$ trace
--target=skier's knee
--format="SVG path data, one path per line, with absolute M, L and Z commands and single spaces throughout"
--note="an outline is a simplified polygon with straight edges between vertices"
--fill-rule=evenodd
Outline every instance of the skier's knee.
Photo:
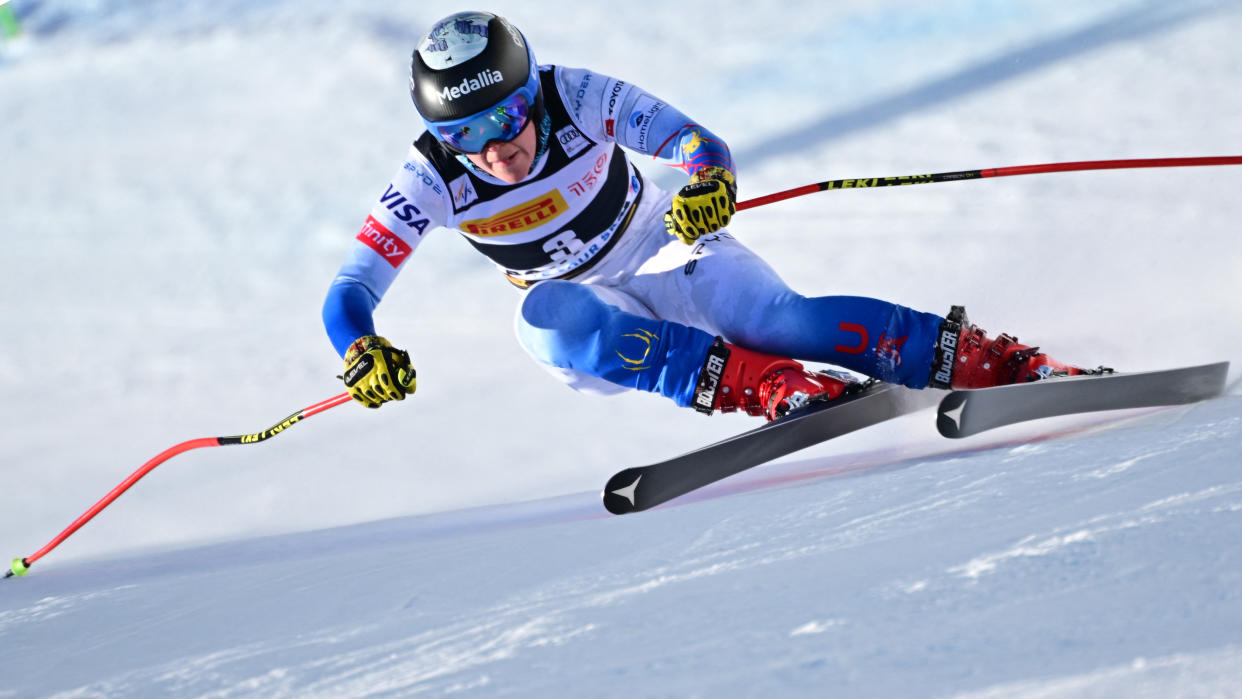
M 570 282 L 551 280 L 538 284 L 528 291 L 519 309 L 517 321 L 517 332 L 519 340 L 528 353 L 541 362 L 563 368 L 575 368 L 591 356 L 600 328 L 606 321 L 607 307 L 588 287 Z

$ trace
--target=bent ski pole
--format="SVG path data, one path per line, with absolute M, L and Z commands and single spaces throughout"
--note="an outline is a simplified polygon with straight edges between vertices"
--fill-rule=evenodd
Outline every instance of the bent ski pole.
M 739 211 L 821 191 L 842 189 L 887 187 L 1034 174 L 1074 171 L 1227 165 L 1242 165 L 1242 156 L 1207 156 L 1197 157 L 1087 161 L 1054 163 L 902 176 L 870 178 L 837 179 L 806 185 L 740 202 L 735 206 Z
M 79 517 L 63 531 L 38 551 L 26 557 L 13 559 L 10 568 L 3 577 L 25 576 L 32 564 L 55 548 L 104 509 L 145 475 L 164 462 L 181 453 L 198 448 L 229 445 L 258 443 L 275 436 L 298 422 L 318 413 L 351 401 L 350 393 L 345 393 L 298 411 L 271 427 L 260 432 L 242 435 L 193 439 L 178 444 L 162 452 L 151 459 Z

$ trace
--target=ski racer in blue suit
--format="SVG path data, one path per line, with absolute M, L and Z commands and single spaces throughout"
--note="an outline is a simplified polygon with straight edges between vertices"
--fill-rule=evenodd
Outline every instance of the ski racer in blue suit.
M 726 227 L 735 211 L 737 173 L 725 140 L 677 109 L 633 84 L 585 69 L 538 64 L 522 33 L 505 19 L 485 12 L 462 12 L 437 22 L 412 55 L 410 93 L 426 127 L 370 212 L 328 294 L 322 312 L 328 335 L 345 363 L 344 380 L 355 400 L 373 408 L 415 390 L 415 373 L 408 354 L 377 334 L 372 312 L 425 236 L 440 228 L 453 229 L 494 262 L 523 295 L 516 314 L 516 334 L 527 352 L 576 390 L 607 394 L 630 389 L 654 392 L 705 413 L 739 411 L 774 419 L 812 400 L 832 400 L 856 384 L 848 374 L 810 371 L 798 360 L 820 362 L 907 387 L 981 387 L 1080 371 L 1003 335 L 991 340 L 956 307 L 947 318 L 872 298 L 849 296 L 806 297 L 790 289 L 771 267 L 731 236 Z M 690 182 L 676 193 L 663 192 L 640 175 L 625 150 L 658 159 L 686 171 Z

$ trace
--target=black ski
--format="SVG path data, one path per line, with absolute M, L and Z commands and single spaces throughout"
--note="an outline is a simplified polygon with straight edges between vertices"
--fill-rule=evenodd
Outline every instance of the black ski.
M 937 428 L 943 436 L 953 438 L 967 437 L 993 428 L 1042 418 L 1088 412 L 1185 404 L 1204 400 L 1220 394 L 1223 390 L 1229 366 L 1228 361 L 1213 364 L 1156 371 L 1053 378 L 1033 382 L 981 389 L 952 391 L 941 401 L 937 417 Z
M 845 396 L 829 402 L 813 404 L 742 434 L 655 464 L 624 469 L 611 477 L 605 487 L 602 496 L 605 508 L 614 515 L 645 510 L 742 471 L 830 439 L 933 405 L 942 393 L 938 391 L 918 391 L 876 382 L 857 394 Z

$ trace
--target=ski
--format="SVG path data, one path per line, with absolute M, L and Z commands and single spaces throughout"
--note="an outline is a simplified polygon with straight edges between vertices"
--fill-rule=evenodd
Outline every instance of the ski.
M 857 393 L 821 403 L 814 403 L 760 427 L 699 449 L 651 465 L 627 468 L 613 475 L 604 487 L 602 497 L 605 508 L 615 515 L 645 510 L 745 470 L 802 449 L 890 419 L 934 405 L 942 392 L 913 390 L 889 384 L 873 383 Z
M 1192 403 L 1219 395 L 1224 389 L 1229 361 L 1204 365 L 1153 371 L 1053 378 L 1033 382 L 979 389 L 953 391 L 943 398 L 938 409 L 937 427 L 941 435 L 951 438 L 963 438 L 1002 426 L 1043 418 L 1087 412 L 1162 406 Z

